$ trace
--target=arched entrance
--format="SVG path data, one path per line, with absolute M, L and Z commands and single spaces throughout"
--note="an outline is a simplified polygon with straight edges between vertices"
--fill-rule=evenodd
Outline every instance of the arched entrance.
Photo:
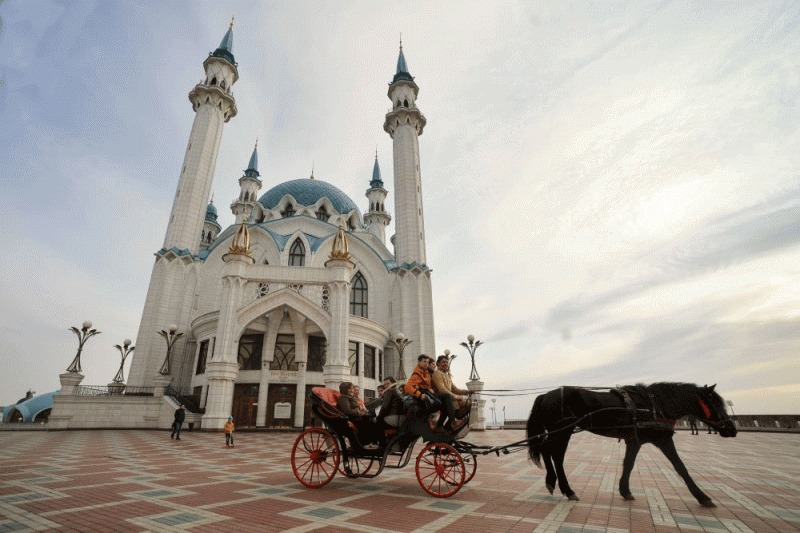
M 246 326 L 241 328 L 237 343 L 237 359 L 239 370 L 234 389 L 232 410 L 240 427 L 296 427 L 310 424 L 310 412 L 307 408 L 307 392 L 311 386 L 322 385 L 327 343 L 326 329 L 330 323 L 330 315 L 313 302 L 294 289 L 285 288 L 265 295 L 240 311 L 236 321 Z

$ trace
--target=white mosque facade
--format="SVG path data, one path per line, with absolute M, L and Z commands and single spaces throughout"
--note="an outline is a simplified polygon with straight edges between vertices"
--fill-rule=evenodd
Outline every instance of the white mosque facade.
M 237 221 L 223 231 L 217 221 L 217 209 L 209 200 L 223 128 L 238 112 L 231 90 L 239 75 L 232 51 L 233 34 L 230 28 L 219 47 L 204 62 L 206 77 L 188 93 L 195 115 L 162 249 L 157 252 L 129 374 L 128 387 L 173 387 L 196 397 L 205 409 L 201 424 L 206 429 L 219 429 L 231 413 L 241 426 L 269 427 L 282 426 L 303 427 L 311 417 L 306 395 L 313 386 L 337 387 L 341 381 L 353 381 L 370 397 L 385 376 L 397 376 L 401 365 L 392 342 L 400 332 L 411 342 L 403 352 L 403 372 L 409 375 L 420 353 L 435 354 L 430 267 L 426 263 L 424 218 L 418 140 L 427 121 L 415 103 L 419 89 L 409 73 L 401 46 L 396 72 L 387 91 L 392 104 L 383 128 L 393 139 L 394 177 L 393 183 L 395 236 L 387 241 L 386 228 L 392 218 L 384 205 L 387 195 L 376 157 L 372 176 L 365 176 L 367 209 L 363 217 L 355 202 L 336 187 L 312 176 L 264 187 L 270 178 L 259 175 L 257 146 L 239 183 L 242 191 L 230 206 Z M 159 332 L 173 329 L 177 337 L 166 365 L 166 341 Z

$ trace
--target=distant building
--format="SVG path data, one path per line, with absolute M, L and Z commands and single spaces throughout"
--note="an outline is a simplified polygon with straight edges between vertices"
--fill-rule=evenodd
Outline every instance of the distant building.
M 29 390 L 25 397 L 21 399 L 15 404 L 3 407 L 2 410 L 2 421 L 9 423 L 44 423 L 48 421 L 53 407 L 53 398 L 58 392 L 52 392 L 36 396 Z

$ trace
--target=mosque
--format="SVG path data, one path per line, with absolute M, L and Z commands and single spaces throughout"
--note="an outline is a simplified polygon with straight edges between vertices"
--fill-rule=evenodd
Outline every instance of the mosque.
M 230 204 L 236 223 L 223 230 L 219 224 L 217 207 L 209 201 L 223 126 L 239 113 L 231 89 L 240 76 L 233 52 L 233 26 L 203 63 L 205 78 L 188 93 L 195 114 L 162 248 L 157 251 L 127 383 L 128 389 L 168 386 L 197 398 L 204 411 L 201 424 L 204 429 L 219 429 L 231 413 L 239 426 L 270 427 L 301 427 L 310 421 L 309 388 L 349 381 L 359 384 L 366 397 L 372 397 L 384 376 L 410 373 L 420 353 L 435 354 L 431 281 L 431 270 L 427 264 L 418 138 L 427 122 L 416 103 L 419 88 L 408 70 L 401 44 L 396 72 L 387 87 L 392 109 L 386 114 L 383 130 L 393 138 L 395 235 L 387 241 L 386 228 L 392 218 L 385 204 L 387 193 L 376 156 L 372 176 L 365 176 L 366 213 L 362 215 L 356 203 L 334 185 L 312 177 L 285 181 L 262 192 L 262 177 L 259 171 L 257 145 L 240 180 L 240 195 Z M 395 348 L 399 334 L 409 343 L 404 351 Z M 165 340 L 172 336 L 175 340 L 168 356 Z

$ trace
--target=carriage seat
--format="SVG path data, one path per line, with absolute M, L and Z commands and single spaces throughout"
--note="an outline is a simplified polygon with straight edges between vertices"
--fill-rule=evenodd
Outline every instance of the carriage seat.
M 324 387 L 315 387 L 311 390 L 316 395 L 331 406 L 337 409 L 338 400 L 340 396 L 339 390 L 338 391 Z

